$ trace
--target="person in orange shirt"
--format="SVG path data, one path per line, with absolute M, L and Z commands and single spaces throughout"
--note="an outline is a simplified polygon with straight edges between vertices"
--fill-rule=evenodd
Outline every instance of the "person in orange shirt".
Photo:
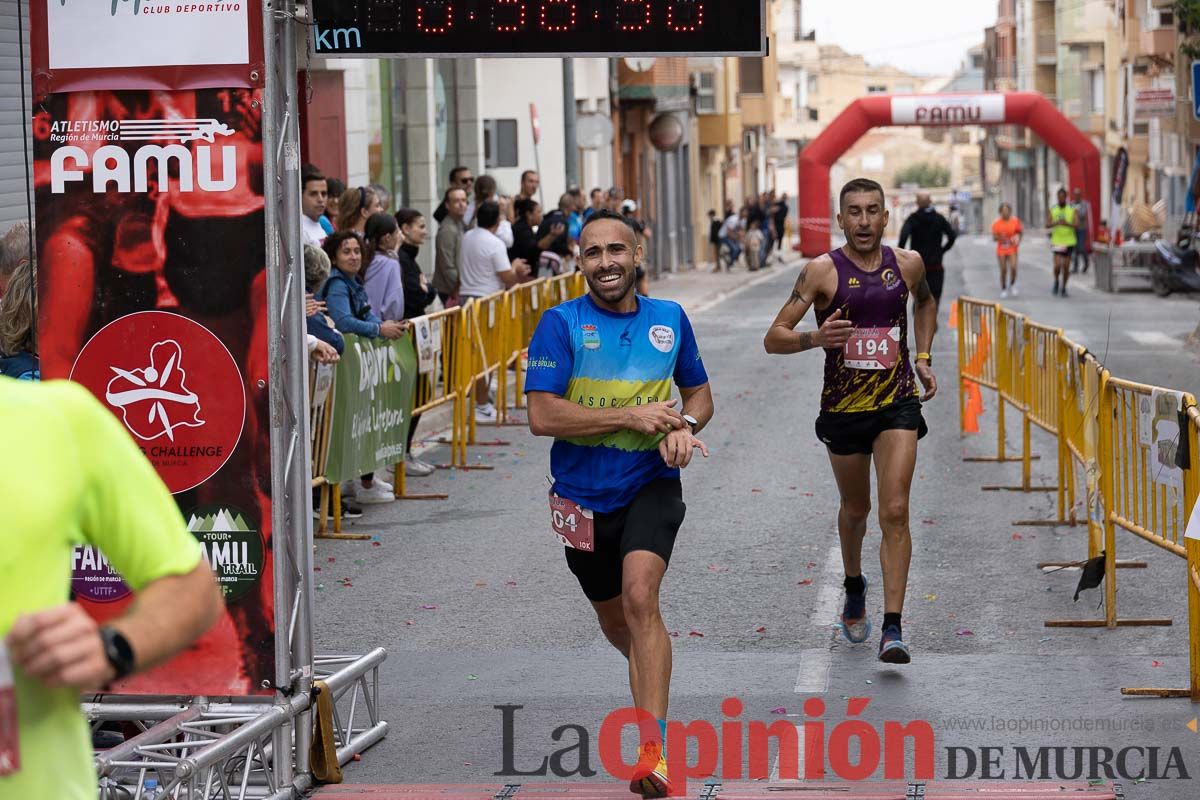
M 1013 215 L 1011 205 L 1006 202 L 1000 205 L 1000 217 L 993 222 L 992 229 L 993 237 L 997 244 L 996 251 L 1000 271 L 1001 289 L 1001 298 L 1017 297 L 1017 269 L 1018 251 L 1023 229 L 1021 221 Z

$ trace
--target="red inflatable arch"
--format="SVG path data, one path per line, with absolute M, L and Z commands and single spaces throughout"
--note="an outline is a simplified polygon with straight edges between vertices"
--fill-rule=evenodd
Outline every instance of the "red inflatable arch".
M 937 126 L 1011 124 L 1028 126 L 1069 164 L 1069 189 L 1081 187 L 1093 210 L 1100 209 L 1100 154 L 1096 146 L 1043 96 L 1032 91 L 972 94 L 872 96 L 855 100 L 819 135 L 801 151 L 799 162 L 799 211 L 802 255 L 813 258 L 828 251 L 831 245 L 830 216 L 830 168 L 845 151 L 867 131 L 875 127 L 908 125 Z M 1092 213 L 1092 226 L 1097 225 L 1097 213 Z

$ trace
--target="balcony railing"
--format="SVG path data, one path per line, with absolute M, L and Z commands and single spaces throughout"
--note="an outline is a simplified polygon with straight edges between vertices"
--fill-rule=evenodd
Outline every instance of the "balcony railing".
M 996 78 L 1013 78 L 1017 77 L 1017 60 L 1011 56 L 1003 56 L 996 59 L 995 71 L 992 76 Z
M 1052 63 L 1057 60 L 1058 52 L 1058 43 L 1056 33 L 1053 29 L 1048 31 L 1039 31 L 1036 36 L 1036 56 L 1039 63 Z

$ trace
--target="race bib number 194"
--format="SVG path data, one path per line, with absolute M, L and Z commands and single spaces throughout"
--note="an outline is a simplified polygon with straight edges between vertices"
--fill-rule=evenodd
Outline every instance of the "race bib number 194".
M 595 552 L 593 513 L 570 500 L 556 495 L 552 491 L 549 498 L 552 530 L 562 544 L 567 547 L 587 552 Z
M 893 368 L 898 361 L 900 345 L 900 328 L 897 326 L 889 328 L 856 328 L 852 330 L 850 337 L 843 346 L 843 358 L 845 366 L 852 369 L 875 370 L 885 370 Z
M 20 769 L 18 718 L 16 696 L 12 670 L 6 646 L 0 641 L 0 776 L 13 774 Z

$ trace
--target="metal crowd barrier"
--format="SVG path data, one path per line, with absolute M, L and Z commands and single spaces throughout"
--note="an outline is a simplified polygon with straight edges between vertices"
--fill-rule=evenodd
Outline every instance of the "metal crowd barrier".
M 495 377 L 498 424 L 505 422 L 509 408 L 509 369 L 513 370 L 515 386 L 511 405 L 522 408 L 526 350 L 545 309 L 582 295 L 587 289 L 582 273 L 575 272 L 518 285 L 509 290 L 469 301 L 466 305 L 443 310 L 412 320 L 411 335 L 419 354 L 423 343 L 417 340 L 417 327 L 427 328 L 431 333 L 432 368 L 418 374 L 415 391 L 413 417 L 451 405 L 451 437 L 440 441 L 450 446 L 450 463 L 437 466 L 447 469 L 492 469 L 485 465 L 468 463 L 468 445 L 504 445 L 506 441 L 478 442 L 474 408 L 476 382 Z M 330 373 L 330 386 L 320 409 L 313 408 L 310 419 L 313 476 L 324 476 L 336 391 Z M 328 485 L 324 477 L 314 477 L 312 484 L 320 489 L 318 535 L 342 538 L 371 538 L 362 534 L 342 534 L 340 487 Z M 403 462 L 395 466 L 395 490 L 397 499 L 420 500 L 442 500 L 449 496 L 442 493 L 409 494 Z M 310 391 L 317 392 L 316 368 L 310 376 Z M 332 517 L 333 533 L 326 534 L 328 518 Z
M 1184 560 L 1189 619 L 1190 682 L 1187 689 L 1126 688 L 1123 694 L 1189 698 L 1200 703 L 1200 530 L 1186 528 L 1200 496 L 1200 410 L 1193 395 L 1114 377 L 1087 349 L 1067 338 L 1061 330 L 1036 323 L 997 304 L 960 297 L 954 313 L 958 339 L 961 429 L 964 434 L 978 431 L 978 417 L 982 409 L 981 387 L 995 391 L 997 446 L 996 456 L 963 458 L 969 461 L 1005 462 L 1019 460 L 1007 457 L 1005 407 L 1012 406 L 1022 417 L 1022 485 L 984 488 L 1027 492 L 1044 490 L 1057 492 L 1057 519 L 1018 521 L 1014 525 L 1088 525 L 1087 560 L 1104 559 L 1105 618 L 1046 621 L 1047 627 L 1171 626 L 1170 618 L 1119 618 L 1117 611 L 1117 568 L 1146 567 L 1146 563 L 1117 560 L 1117 529 L 1122 530 Z M 1034 425 L 1054 437 L 1057 445 L 1057 479 L 1054 486 L 1031 485 L 1031 430 Z M 1076 520 L 1076 484 L 1081 474 L 1085 491 L 1086 523 Z M 1081 567 L 1085 561 L 1040 563 L 1039 567 Z

